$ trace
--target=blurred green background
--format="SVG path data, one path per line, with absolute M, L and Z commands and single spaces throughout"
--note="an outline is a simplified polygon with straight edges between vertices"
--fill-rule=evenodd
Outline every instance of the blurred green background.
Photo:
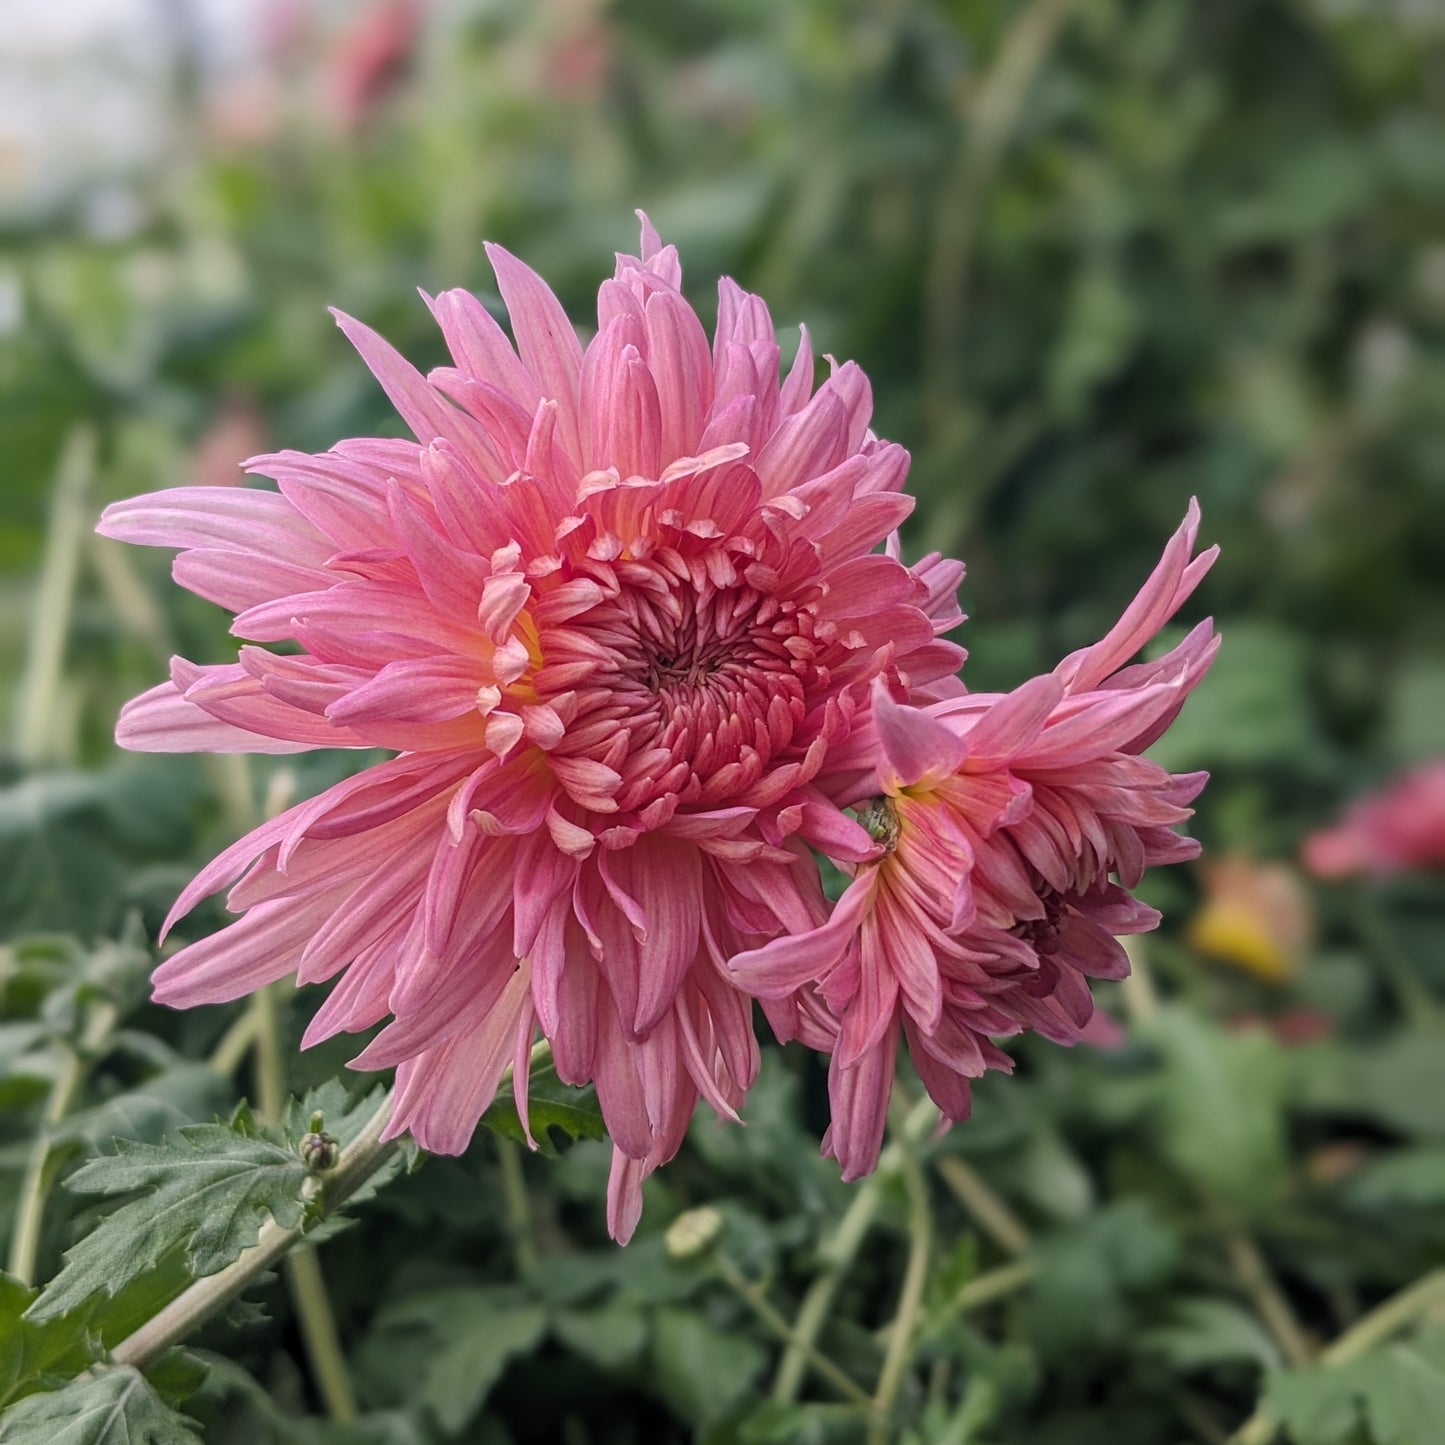
M 782 330 L 806 320 L 818 349 L 860 361 L 875 386 L 877 430 L 910 448 L 918 507 L 904 544 L 964 557 L 970 686 L 1011 686 L 1099 634 L 1133 593 L 1194 494 L 1222 557 L 1194 601 L 1225 633 L 1221 659 L 1156 755 L 1214 772 L 1196 823 L 1210 863 L 1149 882 L 1167 926 L 1146 942 L 1148 993 L 1103 1002 L 1133 1024 L 1124 1050 L 1086 1055 L 1023 1047 L 1019 1078 L 981 1088 L 976 1119 L 937 1148 L 986 1177 L 1027 1232 L 1015 1250 L 937 1174 L 928 1338 L 907 1383 L 899 1439 L 1029 1445 L 1225 1440 L 1281 1366 L 1298 1364 L 1445 1251 L 1445 1058 L 1440 1033 L 1445 897 L 1423 872 L 1363 885 L 1307 883 L 1294 866 L 1302 840 L 1356 795 L 1445 750 L 1445 7 L 1434 0 L 392 0 L 366 4 L 7 0 L 0 14 L 0 898 L 6 1017 L 40 1010 L 41 933 L 94 941 L 156 921 L 181 881 L 260 805 L 274 765 L 117 756 L 109 737 L 121 701 L 157 681 L 172 650 L 209 662 L 227 657 L 226 618 L 168 584 L 166 558 L 101 542 L 89 530 L 106 500 L 171 484 L 236 481 L 245 455 L 399 430 L 385 400 L 326 315 L 328 303 L 368 320 L 425 369 L 443 350 L 415 287 L 493 290 L 480 240 L 497 239 L 542 271 L 581 324 L 641 206 L 682 255 L 688 292 L 709 320 L 719 273 L 765 295 Z M 771 1051 L 751 1131 L 724 1133 L 707 1121 L 651 1196 L 642 1239 L 622 1256 L 599 1243 L 593 1146 L 524 1164 L 536 1236 L 518 1255 L 489 1135 L 462 1162 L 433 1161 L 325 1258 L 371 1424 L 328 1435 L 279 1292 L 270 1326 L 236 1327 L 200 1405 L 216 1440 L 844 1440 L 862 1437 L 849 1413 L 773 1387 L 780 1346 L 719 1276 L 666 1263 L 658 1232 L 681 1205 L 728 1200 L 734 1253 L 789 1319 L 830 1258 L 818 1253 L 856 1197 L 813 1159 L 821 1081 L 813 1064 Z M 873 1188 L 875 1247 L 849 1270 L 822 1342 L 869 1384 L 912 1228 L 896 1173 Z M 1298 1445 L 1437 1445 L 1445 1436 L 1445 1343 L 1424 1414 L 1381 1425 L 1368 1384 L 1330 1385 L 1329 1409 L 1277 1406 Z M 950 1302 L 1013 1252 L 1039 1267 L 979 1316 Z M 226 1024 L 137 1014 L 180 1057 L 202 1057 Z M 93 1079 L 94 1104 L 152 1079 L 135 1065 Z M 13 1080 L 5 1099 L 22 1141 L 36 1098 Z M 287 764 L 292 786 L 321 787 L 339 763 Z M 61 1217 L 47 1240 L 50 1267 L 75 1230 Z M 473 1294 L 438 1305 L 434 1286 L 461 1279 Z M 295 1066 L 302 1081 L 335 1068 L 339 1053 Z M 209 1117 L 215 1101 L 188 1094 L 179 1116 Z

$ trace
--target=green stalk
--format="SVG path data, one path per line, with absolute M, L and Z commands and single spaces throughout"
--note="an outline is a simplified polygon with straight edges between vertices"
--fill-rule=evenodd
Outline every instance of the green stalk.
M 53 1130 L 68 1113 L 84 1077 L 84 1067 L 78 1051 L 63 1043 L 61 1064 L 51 1088 L 37 1133 L 31 1144 L 20 1188 L 19 1204 L 8 1261 L 8 1272 L 26 1285 L 33 1285 L 43 1224 L 44 1211 L 50 1185 L 49 1168 Z
M 1008 1254 L 1021 1255 L 1029 1249 L 1031 1241 L 1028 1230 L 1014 1213 L 974 1168 L 958 1156 L 942 1156 L 933 1161 L 935 1169 L 953 1194 L 983 1232 Z
M 495 1139 L 508 1228 L 511 1235 L 518 1274 L 524 1277 L 532 1272 L 538 1262 L 531 1232 L 531 1216 L 518 1146 L 510 1139 L 497 1135 Z
M 884 1183 L 900 1169 L 901 1149 L 897 1140 L 885 1148 L 875 1172 L 858 1188 L 847 1211 L 819 1251 L 822 1269 L 806 1292 L 792 1331 L 793 1339 L 780 1364 L 771 1395 L 779 1403 L 790 1403 L 797 1398 L 809 1361 L 809 1353 L 831 1308 L 836 1292 L 872 1227 L 881 1206 Z M 922 1140 L 937 1121 L 937 1110 L 926 1097 L 911 1110 L 902 1133 L 912 1144 Z
M 738 1295 L 773 1334 L 791 1349 L 796 1349 L 806 1358 L 807 1362 L 845 1398 L 871 1413 L 875 1407 L 871 1397 L 833 1361 L 819 1351 L 811 1341 L 800 1338 L 796 1330 L 767 1298 L 761 1286 L 745 1277 L 733 1262 L 719 1252 L 712 1260 L 720 1276 Z
M 906 1120 L 898 1130 L 901 1170 L 909 1202 L 909 1252 L 898 1307 L 891 1326 L 885 1357 L 873 1399 L 875 1418 L 870 1429 L 869 1445 L 888 1445 L 890 1415 L 910 1362 L 922 1306 L 932 1245 L 933 1223 L 926 1179 L 907 1134 Z
M 9 1272 L 27 1284 L 33 1283 L 42 1231 L 44 1210 L 52 1181 L 50 1172 L 52 1133 L 70 1111 L 89 1070 L 91 1061 L 102 1053 L 119 1014 L 113 1003 L 94 1004 L 85 1022 L 78 1045 L 60 1042 L 61 1060 L 22 1178 L 16 1222 L 9 1259 Z
M 57 704 L 62 682 L 65 647 L 70 627 L 81 551 L 91 523 L 86 498 L 96 466 L 97 438 L 94 427 L 83 423 L 72 428 L 65 441 L 56 472 L 46 546 L 33 611 L 24 670 L 19 689 L 16 752 L 21 762 L 31 766 L 55 757 L 59 735 Z
M 312 1247 L 305 1245 L 285 1257 L 284 1266 L 288 1288 L 317 1389 L 330 1417 L 342 1423 L 355 1422 L 359 1413 L 354 1389 L 321 1268 Z M 271 984 L 253 994 L 249 1010 L 255 1021 L 257 1107 L 262 1119 L 280 1121 L 286 1104 L 285 1063 L 281 1045 L 279 984 Z

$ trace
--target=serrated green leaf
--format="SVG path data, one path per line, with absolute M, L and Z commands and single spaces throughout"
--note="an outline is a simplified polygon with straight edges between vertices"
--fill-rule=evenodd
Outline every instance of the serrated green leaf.
M 1348 1363 L 1286 1372 L 1272 1378 L 1265 1396 L 1265 1405 L 1281 1421 L 1295 1445 L 1339 1445 L 1356 1440 L 1362 1427 L 1369 1445 L 1438 1445 L 1445 1416 L 1445 1326 L 1436 1326 L 1411 1340 L 1390 1344 Z
M 117 1141 L 118 1153 L 89 1161 L 66 1182 L 71 1191 L 92 1194 L 145 1193 L 107 1216 L 66 1254 L 64 1266 L 29 1312 L 34 1319 L 47 1319 L 76 1308 L 98 1292 L 108 1295 L 182 1246 L 197 1278 L 218 1272 L 254 1243 L 267 1216 L 288 1229 L 298 1224 L 303 1215 L 302 1190 L 308 1175 L 300 1156 L 268 1140 L 244 1136 L 224 1124 L 190 1125 L 161 1145 Z
M 580 1088 L 564 1084 L 551 1065 L 532 1073 L 529 1084 L 528 1111 L 532 1135 L 540 1151 L 550 1155 L 557 1152 L 551 1133 L 555 1128 L 568 1140 L 588 1139 L 601 1140 L 607 1135 L 594 1088 L 590 1085 Z M 525 1142 L 525 1136 L 510 1091 L 499 1095 L 480 1120 L 495 1133 L 518 1142 Z
M 129 1366 L 109 1369 L 93 1378 L 74 1382 L 60 1390 L 28 1396 L 0 1414 L 0 1445 L 205 1445 L 190 1421 L 166 1405 L 140 1372 Z

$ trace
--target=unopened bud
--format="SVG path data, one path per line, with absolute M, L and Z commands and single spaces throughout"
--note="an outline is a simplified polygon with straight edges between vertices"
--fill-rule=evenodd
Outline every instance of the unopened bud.
M 702 1207 L 687 1211 L 675 1219 L 665 1234 L 665 1248 L 670 1258 L 681 1261 L 695 1257 L 707 1251 L 720 1235 L 724 1225 L 723 1217 L 714 1207 Z
M 336 1138 L 324 1132 L 312 1131 L 302 1137 L 299 1147 L 299 1152 L 309 1171 L 316 1173 L 323 1172 L 334 1167 L 339 1157 L 340 1145 Z

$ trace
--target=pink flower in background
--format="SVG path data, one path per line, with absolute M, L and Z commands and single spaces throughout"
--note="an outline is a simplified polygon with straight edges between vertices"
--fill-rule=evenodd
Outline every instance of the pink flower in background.
M 1164 732 L 1211 662 L 1219 643 L 1207 621 L 1158 661 L 1120 669 L 1174 615 L 1214 560 L 1217 548 L 1191 559 L 1199 512 L 1195 504 L 1144 588 L 1109 635 L 1009 694 L 960 696 L 919 710 L 894 699 L 884 678 L 877 680 L 871 717 L 834 757 L 821 784 L 856 805 L 882 855 L 861 865 L 827 921 L 811 932 L 780 938 L 731 961 L 734 979 L 765 997 L 784 998 L 816 986 L 841 1023 L 829 1073 L 833 1121 L 826 1147 L 853 1179 L 877 1164 L 900 1031 L 927 1091 L 950 1120 L 968 1116 L 971 1078 L 1012 1063 L 990 1039 L 1031 1028 L 1062 1044 L 1078 1041 L 1094 1010 L 1087 979 L 1123 977 L 1129 961 L 1114 937 L 1155 928 L 1159 914 L 1129 896 L 1148 866 L 1193 858 L 1199 845 L 1173 832 L 1206 779 L 1204 774 L 1174 776 L 1138 755 Z
M 169 957 L 155 972 L 156 998 L 177 1006 L 226 1001 L 293 973 L 300 983 L 334 982 L 304 1042 L 389 1021 L 355 1063 L 398 1071 L 391 1129 L 443 1153 L 464 1148 L 510 1061 L 524 1120 L 528 1050 L 540 1029 L 564 1081 L 594 1081 L 614 1147 L 609 1226 L 623 1240 L 636 1226 L 642 1177 L 675 1152 L 699 1097 L 733 1117 L 758 1067 L 749 1000 L 727 968 L 732 957 L 822 925 L 827 911 L 809 846 L 860 863 L 879 849 L 837 805 L 859 799 L 822 790 L 823 777 L 852 778 L 879 678 L 885 747 L 909 728 L 891 697 L 947 706 L 963 652 L 938 636 L 956 623 L 959 566 L 933 556 L 912 570 L 876 548 L 908 513 L 906 452 L 869 431 L 870 387 L 856 365 L 835 366 L 817 390 L 807 334 L 786 377 L 766 305 L 723 280 L 713 343 L 681 294 L 678 258 L 644 222 L 641 259 L 623 255 L 599 292 L 597 336 L 584 348 L 543 281 L 503 249 L 489 248 L 516 345 L 471 294 L 452 290 L 429 302 L 455 362 L 424 377 L 360 322 L 338 318 L 416 438 L 347 440 L 321 456 L 282 451 L 249 464 L 281 488 L 185 487 L 112 505 L 100 530 L 122 540 L 177 548 L 176 581 L 237 614 L 238 661 L 205 667 L 176 658 L 170 680 L 126 706 L 116 736 L 131 749 L 289 752 L 328 746 L 398 752 L 267 823 L 223 853 L 184 891 L 167 925 L 224 886 L 239 921 Z M 1186 692 L 1198 649 L 1129 683 L 1057 683 L 1058 746 L 1008 732 L 1030 765 L 1083 767 L 1079 797 L 1111 819 L 1115 791 L 1137 796 L 1120 817 L 1143 820 L 1133 853 L 1113 820 L 1043 903 L 1030 888 L 1023 916 L 1040 928 L 1062 907 L 1137 921 L 1096 876 L 1108 858 L 1175 852 L 1155 836 L 1185 790 L 1136 760 L 1089 775 L 1085 734 L 1096 715 L 1117 748 L 1155 726 Z M 778 1034 L 831 1048 L 837 1026 L 822 995 L 797 989 L 765 1005 Z M 960 992 L 948 1017 L 1012 1023 L 1022 1003 L 970 1012 Z M 1017 880 L 1000 877 L 997 908 L 979 910 L 979 929 L 1020 904 Z M 927 728 L 984 728 L 978 699 Z M 891 877 L 915 848 L 910 841 L 869 877 Z M 1003 951 L 1022 970 L 1023 942 Z
M 1445 760 L 1439 758 L 1397 778 L 1384 789 L 1355 801 L 1336 826 L 1312 834 L 1303 844 L 1302 857 L 1307 868 L 1321 878 L 1334 879 L 1362 875 L 1389 875 L 1412 869 L 1438 869 L 1445 866 Z
M 424 0 L 373 0 L 359 13 L 337 43 L 328 61 L 327 88 L 330 112 L 339 130 L 350 136 L 361 130 L 406 72 L 419 41 L 424 15 Z

